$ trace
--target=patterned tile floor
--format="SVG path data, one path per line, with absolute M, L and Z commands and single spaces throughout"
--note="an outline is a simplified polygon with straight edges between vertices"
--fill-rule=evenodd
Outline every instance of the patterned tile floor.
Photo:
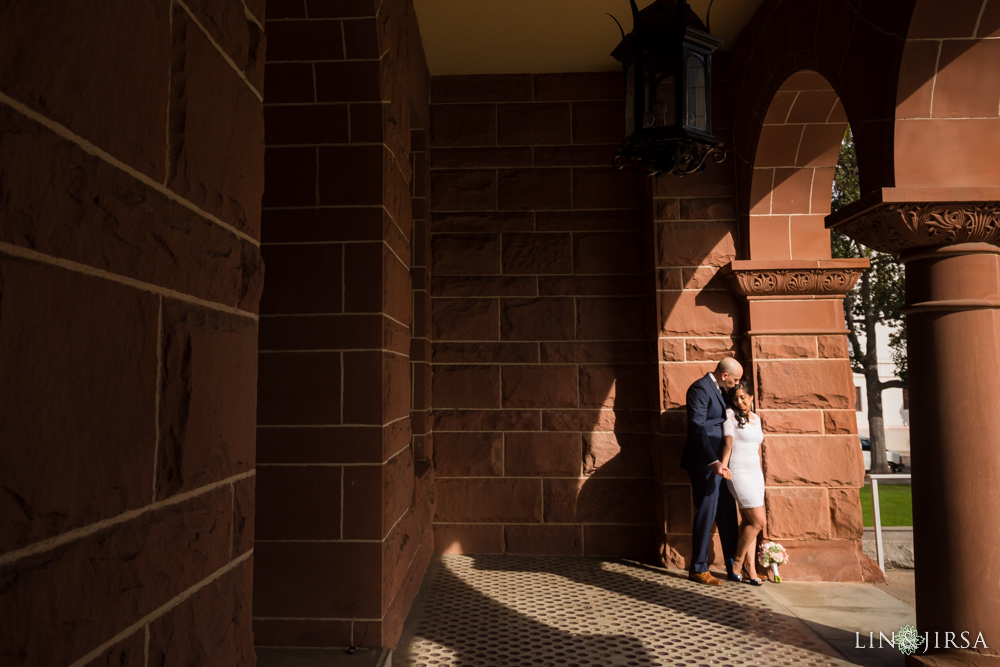
M 681 575 L 631 562 L 582 558 L 448 555 L 434 558 L 392 659 L 394 667 L 427 667 L 445 665 L 473 667 L 560 667 L 682 665 L 701 666 L 788 665 L 832 666 L 849 665 L 825 642 L 757 588 L 736 583 L 713 588 L 691 582 Z

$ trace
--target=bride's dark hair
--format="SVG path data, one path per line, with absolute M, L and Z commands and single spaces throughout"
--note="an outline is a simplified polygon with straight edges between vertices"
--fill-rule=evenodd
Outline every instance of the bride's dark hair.
M 727 403 L 733 411 L 738 425 L 741 429 L 749 422 L 749 412 L 743 412 L 736 404 L 735 401 L 736 392 L 742 390 L 750 397 L 754 397 L 752 387 L 746 380 L 742 380 L 729 391 L 727 395 Z

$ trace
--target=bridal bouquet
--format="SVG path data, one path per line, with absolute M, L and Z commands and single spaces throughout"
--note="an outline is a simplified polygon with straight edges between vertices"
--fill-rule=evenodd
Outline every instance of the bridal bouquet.
M 781 583 L 782 579 L 779 574 L 777 566 L 786 564 L 789 557 L 784 547 L 778 543 L 768 541 L 761 543 L 758 553 L 758 561 L 761 566 L 770 568 L 774 583 Z

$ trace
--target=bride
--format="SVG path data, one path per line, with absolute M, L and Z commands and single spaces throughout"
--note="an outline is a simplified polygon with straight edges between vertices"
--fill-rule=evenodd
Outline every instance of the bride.
M 756 573 L 754 557 L 757 537 L 764 529 L 766 522 L 764 503 L 764 482 L 760 460 L 760 445 L 764 439 L 759 417 L 753 411 L 753 395 L 751 387 L 745 380 L 735 385 L 728 395 L 727 421 L 723 425 L 724 447 L 721 462 L 731 470 L 731 478 L 726 479 L 731 493 L 737 500 L 742 516 L 741 527 L 732 569 L 733 579 L 759 586 L 763 583 Z

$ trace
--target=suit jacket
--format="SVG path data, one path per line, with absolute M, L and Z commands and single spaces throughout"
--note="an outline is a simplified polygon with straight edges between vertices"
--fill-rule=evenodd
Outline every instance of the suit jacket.
M 687 407 L 687 438 L 681 461 L 681 466 L 691 471 L 706 466 L 712 462 L 720 459 L 723 449 L 723 435 L 722 426 L 726 419 L 726 404 L 712 379 L 707 374 L 690 386 L 686 394 Z

